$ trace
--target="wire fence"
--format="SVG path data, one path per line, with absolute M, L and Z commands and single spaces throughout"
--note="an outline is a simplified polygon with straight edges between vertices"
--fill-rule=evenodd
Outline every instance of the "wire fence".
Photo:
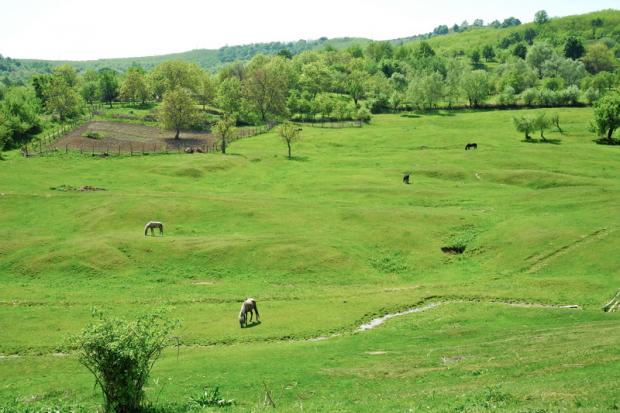
M 153 154 L 210 153 L 221 151 L 221 140 L 214 141 L 206 139 L 179 140 L 178 142 L 163 141 L 136 141 L 110 142 L 94 140 L 90 142 L 58 144 L 59 139 L 68 134 L 80 126 L 90 121 L 88 117 L 75 121 L 65 123 L 43 135 L 36 141 L 22 147 L 21 152 L 24 157 L 49 156 L 61 154 L 78 153 L 82 155 L 89 155 L 95 157 L 124 156 L 133 156 Z M 239 128 L 235 136 L 227 141 L 227 146 L 232 142 L 266 133 L 273 129 L 276 124 L 272 122 L 267 124 L 258 126 Z

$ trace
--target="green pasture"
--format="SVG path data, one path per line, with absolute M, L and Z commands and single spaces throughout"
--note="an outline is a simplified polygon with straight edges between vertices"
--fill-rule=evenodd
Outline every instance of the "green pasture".
M 229 154 L 159 155 L 96 158 L 74 154 L 25 159 L 12 152 L 0 164 L 0 399 L 9 406 L 15 399 L 34 406 L 65 402 L 93 408 L 101 401 L 86 370 L 64 352 L 64 339 L 90 322 L 93 306 L 109 314 L 128 316 L 163 307 L 181 321 L 179 354 L 171 348 L 156 366 L 148 392 L 152 403 L 181 405 L 207 385 L 220 385 L 223 393 L 238 403 L 228 411 L 262 411 L 267 387 L 280 411 L 508 411 L 512 412 L 611 411 L 620 404 L 620 327 L 617 313 L 602 313 L 601 308 L 620 288 L 619 245 L 620 147 L 597 145 L 588 129 L 591 108 L 508 111 L 437 112 L 432 114 L 378 115 L 364 128 L 330 129 L 304 127 L 302 141 L 293 145 L 293 160 L 286 159 L 286 146 L 274 132 L 234 142 Z M 512 125 L 512 116 L 537 112 L 558 113 L 564 133 L 546 132 L 549 143 L 525 143 Z M 432 301 L 449 303 L 427 311 L 394 319 L 370 332 L 353 333 L 358 326 L 376 316 Z M 263 323 L 241 330 L 236 319 L 241 301 L 249 295 L 257 300 Z M 151 219 L 165 222 L 165 237 L 144 237 L 143 224 Z M 580 305 L 580 310 L 508 306 L 499 302 Z M 49 189 L 63 185 L 105 187 L 101 192 L 68 192 Z M 442 246 L 465 245 L 463 255 L 443 254 Z M 341 336 L 318 342 L 307 340 L 336 333 Z M 403 185 L 402 174 L 412 172 L 412 185 Z M 477 142 L 478 150 L 464 151 L 468 142 Z

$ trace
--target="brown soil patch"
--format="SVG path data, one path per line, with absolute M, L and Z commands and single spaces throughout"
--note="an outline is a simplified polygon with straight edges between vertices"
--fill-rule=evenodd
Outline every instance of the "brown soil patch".
M 174 139 L 174 132 L 166 131 L 156 127 L 138 124 L 104 121 L 92 121 L 81 126 L 59 139 L 55 145 L 60 151 L 66 148 L 88 152 L 94 151 L 96 153 L 107 152 L 114 153 L 119 151 L 124 152 L 162 152 L 166 150 L 173 151 L 190 147 L 210 147 L 216 142 L 216 138 L 211 134 L 206 132 L 181 132 L 180 139 Z M 95 139 L 86 137 L 87 133 L 97 134 L 102 137 Z

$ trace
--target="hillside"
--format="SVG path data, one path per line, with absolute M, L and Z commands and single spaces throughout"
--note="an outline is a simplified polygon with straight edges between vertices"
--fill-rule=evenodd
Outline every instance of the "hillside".
M 557 109 L 565 133 L 548 132 L 549 143 L 526 143 L 512 125 L 513 115 L 536 115 L 544 110 L 447 112 L 413 115 L 378 115 L 368 127 L 344 129 L 303 128 L 303 139 L 293 147 L 293 160 L 286 160 L 286 146 L 275 131 L 233 143 L 228 153 L 95 157 L 77 152 L 28 159 L 10 152 L 0 175 L 0 372 L 0 412 L 95 411 L 102 400 L 89 373 L 63 345 L 65 338 L 91 321 L 93 306 L 110 315 L 131 316 L 164 306 L 183 323 L 177 334 L 182 346 L 166 352 L 153 371 L 146 395 L 165 412 L 208 412 L 183 406 L 207 386 L 220 386 L 224 397 L 237 401 L 227 412 L 276 411 L 262 404 L 268 387 L 279 411 L 347 412 L 615 412 L 620 374 L 620 313 L 605 313 L 600 308 L 617 292 L 620 281 L 617 253 L 620 240 L 618 146 L 595 145 L 588 127 L 593 115 L 590 108 Z M 262 322 L 241 330 L 237 321 L 240 300 L 250 296 L 258 300 Z M 375 317 L 411 308 L 427 309 L 390 320 L 371 331 L 355 331 Z M 163 220 L 166 236 L 144 237 L 143 226 L 147 220 Z M 461 255 L 443 253 L 442 246 L 463 245 Z M 104 189 L 100 191 L 61 190 L 86 185 Z M 401 183 L 405 171 L 412 172 L 411 186 Z M 478 150 L 462 150 L 474 138 Z
M 14 72 L 13 78 L 19 77 L 16 73 L 48 72 L 52 67 L 64 64 L 70 64 L 78 70 L 109 68 L 123 71 L 132 66 L 139 65 L 147 69 L 167 60 L 182 60 L 195 63 L 204 68 L 213 71 L 225 64 L 238 60 L 245 61 L 260 53 L 270 55 L 276 54 L 285 48 L 294 55 L 306 50 L 318 50 L 328 47 L 342 49 L 355 45 L 366 45 L 373 40 L 361 38 L 339 38 L 329 39 L 323 38 L 316 40 L 300 40 L 296 42 L 275 42 L 223 47 L 219 49 L 200 49 L 165 55 L 91 60 L 87 61 L 55 61 L 31 59 L 16 59 L 22 67 L 12 67 L 6 70 Z M 605 22 L 604 26 L 597 30 L 596 38 L 616 37 L 618 33 L 617 28 L 620 24 L 620 10 L 604 10 L 581 15 L 553 18 L 542 27 L 533 23 L 528 23 L 506 28 L 497 28 L 489 26 L 479 27 L 470 26 L 466 31 L 454 32 L 444 35 L 422 34 L 404 38 L 389 40 L 394 45 L 412 45 L 422 40 L 427 40 L 435 50 L 444 55 L 466 54 L 472 50 L 488 44 L 495 45 L 503 38 L 508 37 L 514 33 L 522 33 L 528 29 L 534 29 L 540 38 L 560 41 L 569 34 L 579 36 L 587 40 L 593 40 L 591 21 L 599 17 Z

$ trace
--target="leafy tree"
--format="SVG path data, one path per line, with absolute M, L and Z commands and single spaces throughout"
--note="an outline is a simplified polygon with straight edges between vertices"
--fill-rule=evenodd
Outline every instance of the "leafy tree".
M 547 23 L 549 21 L 549 17 L 546 11 L 545 10 L 541 10 L 537 12 L 536 11 L 534 22 L 539 25 L 543 25 Z
M 477 48 L 473 50 L 470 57 L 471 59 L 471 63 L 474 68 L 476 68 L 480 66 L 481 55 L 479 49 L 477 49 Z
M 473 23 L 473 26 L 476 27 L 483 27 L 484 25 L 484 21 L 481 19 L 475 19 Z
M 99 92 L 102 100 L 108 103 L 111 109 L 112 107 L 112 102 L 118 97 L 119 89 L 117 74 L 114 70 L 110 69 L 101 69 L 99 72 Z
M 221 82 L 218 87 L 215 102 L 216 106 L 223 111 L 231 115 L 237 116 L 240 114 L 242 106 L 242 99 L 243 99 L 241 87 L 241 81 L 236 77 L 229 77 Z
M 418 74 L 412 81 L 408 93 L 409 99 L 413 104 L 421 109 L 433 109 L 437 103 L 443 96 L 444 83 L 443 78 L 438 72 Z
M 595 38 L 596 38 L 596 29 L 601 27 L 604 25 L 604 21 L 600 18 L 596 18 L 592 20 L 591 21 L 592 33 L 592 37 Z
M 3 98 L 0 102 L 0 150 L 27 142 L 34 134 L 40 131 L 39 104 L 35 94 L 31 89 L 24 87 L 14 87 L 8 89 L 5 93 Z
M 589 47 L 585 55 L 582 60 L 585 65 L 587 71 L 594 74 L 604 71 L 613 71 L 615 64 L 613 55 L 606 45 L 602 43 L 596 43 Z
M 216 135 L 220 137 L 221 141 L 221 148 L 222 154 L 225 154 L 229 142 L 234 136 L 236 132 L 236 120 L 233 116 L 229 115 L 225 115 L 215 124 L 214 129 Z
M 173 90 L 177 88 L 184 88 L 196 93 L 200 83 L 199 80 L 202 72 L 200 68 L 195 64 L 184 61 L 167 61 L 160 64 L 153 69 L 151 76 L 151 81 L 154 87 L 158 92 L 163 94 L 167 91 Z
M 101 316 L 99 322 L 89 325 L 76 336 L 71 337 L 70 341 L 78 353 L 78 361 L 92 373 L 103 394 L 105 412 L 125 413 L 142 411 L 145 399 L 144 387 L 147 383 L 152 367 L 168 344 L 170 334 L 178 324 L 165 319 L 159 314 L 152 314 L 138 317 L 135 321 L 129 321 Z
M 80 88 L 80 94 L 84 101 L 91 105 L 99 99 L 99 86 L 97 82 L 87 81 L 88 82 L 83 82 Z
M 78 79 L 76 70 L 72 66 L 68 65 L 61 65 L 56 67 L 55 67 L 52 74 L 57 77 L 62 77 L 65 81 L 69 87 L 73 88 L 77 86 Z
M 444 35 L 449 33 L 449 29 L 447 25 L 440 25 L 433 30 L 433 34 L 438 35 Z
M 517 131 L 524 133 L 526 141 L 531 139 L 530 133 L 535 130 L 534 121 L 531 117 L 521 116 L 519 117 L 513 117 L 513 123 Z
M 537 33 L 535 29 L 531 28 L 527 28 L 524 32 L 523 35 L 523 39 L 530 45 L 532 45 L 537 35 Z
M 620 128 L 620 94 L 616 93 L 610 93 L 599 100 L 594 106 L 594 121 L 592 125 L 592 128 L 594 132 L 601 136 L 605 136 L 607 140 L 611 142 L 613 139 L 613 134 L 616 129 Z
M 497 20 L 492 21 L 489 25 L 491 27 L 496 29 L 501 27 L 501 23 Z
M 506 86 L 502 92 L 499 97 L 499 103 L 502 105 L 514 105 L 516 102 L 516 94 L 515 89 L 508 85 L 509 86 Z
M 491 86 L 488 74 L 482 70 L 475 70 L 464 74 L 461 84 L 463 91 L 469 102 L 470 107 L 478 107 L 488 98 L 491 91 Z
M 32 76 L 31 82 L 36 96 L 43 105 L 45 105 L 45 101 L 48 87 L 51 81 L 52 76 L 48 74 L 36 74 Z
M 462 77 L 465 70 L 463 63 L 460 60 L 454 59 L 447 63 L 447 72 L 444 84 L 444 96 L 447 101 L 449 107 L 451 108 L 454 103 L 458 101 L 462 93 L 461 86 Z
M 215 82 L 209 73 L 205 72 L 201 74 L 199 88 L 197 92 L 197 96 L 199 101 L 202 105 L 204 110 L 207 104 L 213 103 L 217 92 Z
M 293 56 L 289 49 L 282 49 L 276 54 L 281 57 L 289 60 L 292 59 Z
M 524 59 L 526 58 L 528 52 L 527 47 L 526 45 L 522 43 L 518 43 L 513 49 L 513 50 L 512 54 L 517 57 Z
M 497 82 L 498 90 L 503 90 L 508 86 L 512 87 L 516 93 L 520 93 L 526 89 L 533 86 L 537 80 L 537 76 L 525 61 L 515 57 L 511 57 L 503 64 L 499 66 L 497 70 L 498 80 Z
M 551 118 L 551 122 L 562 135 L 563 133 L 563 131 L 560 125 L 560 118 L 559 114 L 555 113 L 556 114 L 553 114 Z
M 301 128 L 289 122 L 286 122 L 281 125 L 278 130 L 279 134 L 283 140 L 287 144 L 288 152 L 288 158 L 291 159 L 291 152 L 292 144 L 300 139 Z
M 564 55 L 568 58 L 575 60 L 581 58 L 585 52 L 585 48 L 583 44 L 582 40 L 575 36 L 569 36 L 566 40 L 564 44 Z
M 377 62 L 378 62 L 385 58 L 391 58 L 393 55 L 393 47 L 391 43 L 387 41 L 382 41 L 378 42 L 376 41 L 368 44 L 364 54 L 369 58 Z
M 74 88 L 70 87 L 67 83 L 65 77 L 61 75 L 53 75 L 45 92 L 45 105 L 48 111 L 52 113 L 60 122 L 64 122 L 68 119 L 74 118 L 81 114 L 82 110 L 82 102 L 80 97 Z
M 493 61 L 495 58 L 495 51 L 492 45 L 485 45 L 483 49 L 482 54 L 484 58 L 487 62 Z
M 243 82 L 243 93 L 250 107 L 259 115 L 261 120 L 265 121 L 272 116 L 279 116 L 285 114 L 286 110 L 286 101 L 288 94 L 290 77 L 288 63 L 280 57 L 269 59 L 262 55 L 256 55 L 247 67 L 246 77 Z
M 359 101 L 365 97 L 366 93 L 366 84 L 368 77 L 366 73 L 360 70 L 356 70 L 349 75 L 345 84 L 346 92 L 351 98 L 356 106 L 359 107 Z
M 195 103 L 189 91 L 183 88 L 177 88 L 166 92 L 164 96 L 159 116 L 159 120 L 164 128 L 175 131 L 175 139 L 179 139 L 180 130 L 189 127 L 195 118 L 196 112 Z
M 120 95 L 122 99 L 132 102 L 140 101 L 144 105 L 149 95 L 146 80 L 143 71 L 137 68 L 129 68 L 125 75 L 120 88 Z
M 502 22 L 501 27 L 504 28 L 516 26 L 521 25 L 521 21 L 518 19 L 514 17 L 511 17 L 507 18 Z
M 545 42 L 540 42 L 533 45 L 530 49 L 527 54 L 526 60 L 530 65 L 536 69 L 540 79 L 543 75 L 543 66 L 545 62 L 552 58 L 554 54 L 553 48 L 549 44 Z
M 428 42 L 422 41 L 415 50 L 414 52 L 414 56 L 419 59 L 422 58 L 429 58 L 435 56 L 435 52 Z
M 461 31 L 459 25 L 455 23 L 452 27 L 451 30 L 455 33 L 457 33 Z
M 545 113 L 538 113 L 533 120 L 533 128 L 540 131 L 540 136 L 543 140 L 547 140 L 544 136 L 544 130 L 548 129 L 550 125 L 550 120 L 547 118 Z

